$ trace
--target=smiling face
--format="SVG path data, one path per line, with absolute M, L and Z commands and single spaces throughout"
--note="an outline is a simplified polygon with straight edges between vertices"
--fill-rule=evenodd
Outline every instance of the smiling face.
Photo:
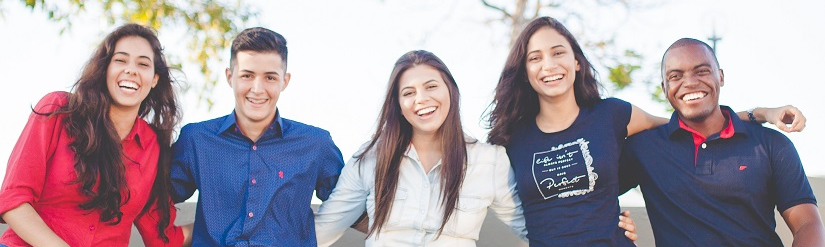
M 670 103 L 678 113 L 681 119 L 694 122 L 701 122 L 714 113 L 718 112 L 720 117 L 719 98 L 720 89 L 724 84 L 724 75 L 716 62 L 710 50 L 699 44 L 690 44 L 673 48 L 668 51 L 663 60 L 663 71 L 664 79 L 662 87 Z
M 238 51 L 233 67 L 226 70 L 226 76 L 230 86 L 233 88 L 235 99 L 235 112 L 237 120 L 243 127 L 247 124 L 270 124 L 274 119 L 276 112 L 276 104 L 279 98 L 280 93 L 287 87 L 290 79 L 290 74 L 286 73 L 284 63 L 280 55 L 274 52 L 261 53 L 250 51 Z
M 138 112 L 141 102 L 145 99 L 153 87 L 156 85 L 159 78 L 155 73 L 154 62 L 154 53 L 149 42 L 144 38 L 137 36 L 128 36 L 120 39 L 115 43 L 114 53 L 107 68 L 106 81 L 108 90 L 112 98 L 111 111 L 118 112 Z
M 572 47 L 565 37 L 555 30 L 549 27 L 538 29 L 530 38 L 527 45 L 527 53 L 525 65 L 527 77 L 532 87 L 538 94 L 540 98 L 548 99 L 563 96 L 574 98 L 573 84 L 576 78 L 576 72 L 580 70 L 579 64 L 575 57 Z
M 417 65 L 405 71 L 399 78 L 399 91 L 398 96 L 402 114 L 411 125 L 413 130 L 413 135 L 429 135 L 436 134 L 439 130 L 447 117 L 450 110 L 450 93 L 448 87 L 439 71 L 431 66 L 427 65 Z

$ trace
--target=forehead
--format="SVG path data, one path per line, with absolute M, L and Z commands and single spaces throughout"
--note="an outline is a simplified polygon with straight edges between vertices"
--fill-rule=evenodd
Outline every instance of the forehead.
M 283 72 L 285 67 L 281 55 L 275 52 L 264 52 L 264 53 L 252 51 L 239 51 L 236 56 L 235 67 L 239 70 L 246 70 L 258 72 L 273 71 Z
M 546 49 L 560 45 L 566 47 L 570 48 L 570 45 L 566 38 L 553 28 L 549 27 L 542 27 L 535 32 L 529 39 L 527 45 L 527 51 L 529 52 L 540 49 Z
M 708 49 L 701 45 L 697 44 L 689 44 L 682 46 L 673 48 L 669 50 L 665 56 L 663 66 L 666 71 L 670 69 L 683 69 L 690 68 L 702 64 L 708 64 L 712 66 L 715 66 L 713 55 Z
M 429 81 L 443 82 L 442 76 L 440 72 L 435 68 L 429 65 L 417 65 L 412 67 L 407 70 L 401 75 L 399 79 L 399 83 L 400 89 L 407 87 L 425 83 Z
M 141 37 L 137 36 L 127 36 L 119 39 L 115 44 L 114 53 L 126 53 L 132 56 L 145 56 L 151 58 L 153 57 L 154 53 L 150 44 L 147 40 Z

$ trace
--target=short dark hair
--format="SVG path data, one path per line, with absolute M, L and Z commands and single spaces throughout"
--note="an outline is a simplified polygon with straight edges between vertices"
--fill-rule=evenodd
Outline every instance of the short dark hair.
M 700 45 L 707 49 L 710 53 L 718 69 L 720 66 L 714 50 L 713 48 L 706 43 L 700 40 L 692 38 L 681 38 L 670 45 L 664 53 L 661 62 L 660 66 L 663 72 L 664 71 L 665 65 L 665 58 L 669 51 L 673 49 L 682 47 L 690 45 Z M 664 73 L 662 76 L 664 77 Z
M 237 62 L 237 53 L 240 51 L 252 51 L 262 53 L 274 52 L 280 55 L 284 65 L 284 70 L 286 70 L 288 52 L 286 39 L 280 34 L 271 30 L 261 27 L 252 27 L 244 30 L 235 37 L 232 42 L 230 52 L 230 68 L 233 68 Z

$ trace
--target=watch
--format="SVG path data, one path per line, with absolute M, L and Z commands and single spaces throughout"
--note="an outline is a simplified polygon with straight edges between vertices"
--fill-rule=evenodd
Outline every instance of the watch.
M 750 122 L 758 122 L 753 113 L 756 108 L 756 107 L 752 108 L 751 107 L 748 111 L 747 109 L 748 118 Z

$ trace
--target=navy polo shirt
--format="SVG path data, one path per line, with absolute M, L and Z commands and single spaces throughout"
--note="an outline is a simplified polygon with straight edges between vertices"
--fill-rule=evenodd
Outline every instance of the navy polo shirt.
M 680 127 L 677 113 L 673 114 L 668 124 L 629 137 L 622 155 L 620 177 L 623 192 L 637 184 L 641 187 L 657 246 L 782 246 L 781 240 L 775 232 L 774 208 L 781 212 L 796 205 L 816 202 L 795 147 L 785 135 L 757 124 L 744 122 L 735 117 L 735 112 L 726 106 L 720 106 L 728 119 L 727 130 L 708 136 L 705 140 L 694 143 L 694 135 L 690 130 Z
M 198 189 L 199 194 L 193 232 L 193 246 L 316 246 L 313 211 L 310 206 L 313 192 L 322 200 L 326 200 L 337 182 L 343 163 L 342 154 L 333 142 L 329 132 L 319 128 L 283 118 L 277 113 L 273 122 L 261 137 L 255 143 L 242 134 L 237 126 L 234 112 L 226 116 L 198 123 L 188 124 L 182 128 L 178 141 L 173 145 L 173 164 L 171 169 L 172 195 L 175 202 L 186 200 Z

